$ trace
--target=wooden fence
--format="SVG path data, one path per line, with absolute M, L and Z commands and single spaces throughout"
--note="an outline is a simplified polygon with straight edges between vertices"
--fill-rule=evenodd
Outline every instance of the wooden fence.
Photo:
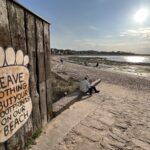
M 50 56 L 50 34 L 49 36 L 50 31 L 49 27 L 50 25 L 49 23 L 25 8 L 16 2 L 9 0 L 0 0 L 0 46 L 5 49 L 10 46 L 17 50 L 21 49 L 24 53 L 29 55 L 30 61 L 28 66 L 30 74 L 30 83 L 29 81 L 30 89 L 30 93 L 33 105 L 32 114 L 26 123 L 6 142 L 0 144 L 0 150 L 20 150 L 24 149 L 25 144 L 28 138 L 30 137 L 37 131 L 47 124 L 50 120 L 52 116 L 52 110 L 51 91 L 51 87 Z

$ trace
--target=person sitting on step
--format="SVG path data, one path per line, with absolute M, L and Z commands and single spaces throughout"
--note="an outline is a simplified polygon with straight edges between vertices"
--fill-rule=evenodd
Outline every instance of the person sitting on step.
M 80 81 L 80 91 L 84 93 L 89 93 L 91 96 L 94 90 L 95 93 L 97 93 L 99 92 L 96 88 L 95 86 L 91 86 L 91 85 L 88 80 L 86 76 L 84 79 Z

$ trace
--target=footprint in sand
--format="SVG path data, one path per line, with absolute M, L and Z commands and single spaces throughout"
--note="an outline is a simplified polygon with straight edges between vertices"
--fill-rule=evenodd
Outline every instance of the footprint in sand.
M 19 50 L 15 53 L 14 49 L 10 47 L 5 50 L 1 47 L 0 48 L 0 143 L 1 143 L 9 139 L 12 135 L 16 133 L 17 130 L 23 126 L 23 125 L 28 119 L 31 113 L 32 109 L 32 104 L 29 92 L 29 72 L 26 66 L 27 66 L 29 62 L 29 57 L 26 55 L 25 57 L 24 55 L 22 51 L 23 50 Z

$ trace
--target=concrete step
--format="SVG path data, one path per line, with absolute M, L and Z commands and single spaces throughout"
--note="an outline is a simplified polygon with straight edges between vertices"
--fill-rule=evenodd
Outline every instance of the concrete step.
M 70 107 L 69 106 L 73 104 L 74 103 L 80 99 L 78 98 L 80 94 L 80 92 L 78 91 L 75 92 L 67 96 L 62 98 L 58 101 L 54 103 L 53 104 L 53 113 L 54 117 L 61 113 L 62 112 L 66 109 Z
M 68 108 L 69 108 L 70 104 L 71 105 L 82 98 L 82 97 L 88 95 L 86 94 L 85 94 L 79 91 L 76 91 L 71 94 L 67 96 L 62 98 L 58 101 L 54 103 L 53 104 L 53 113 L 54 117 L 55 117 L 62 112 Z M 101 81 L 101 79 L 98 79 L 91 83 L 92 86 L 97 86 Z

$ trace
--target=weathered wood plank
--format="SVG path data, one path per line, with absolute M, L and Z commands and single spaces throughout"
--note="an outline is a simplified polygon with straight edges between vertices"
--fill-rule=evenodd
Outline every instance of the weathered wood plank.
M 24 10 L 14 3 L 10 1 L 6 2 L 8 3 L 8 12 L 10 27 L 11 37 L 12 41 L 12 45 L 16 50 L 20 49 L 26 53 L 27 53 L 26 42 L 25 31 L 24 14 Z
M 41 112 L 42 126 L 44 127 L 47 123 L 47 110 L 46 95 L 46 86 L 45 81 L 39 84 L 40 101 L 40 106 Z
M 5 48 L 9 46 L 11 46 L 11 41 L 9 27 L 8 17 L 7 6 L 6 0 L 1 0 L 0 3 L 0 46 L 4 47 Z M 4 143 L 0 143 L 0 150 L 5 150 L 5 146 Z
M 37 61 L 39 71 L 38 74 L 38 79 L 39 83 L 43 83 L 41 82 L 45 81 L 46 77 L 45 79 L 45 59 L 44 52 L 37 52 L 37 54 L 38 60 L 37 58 L 38 62 Z M 37 48 L 37 50 L 38 50 L 38 49 Z
M 7 8 L 6 0 L 1 0 L 0 3 L 0 46 L 4 47 L 5 48 L 9 46 L 11 46 L 11 41 L 9 27 L 8 17 Z
M 24 142 L 26 143 L 27 140 L 32 137 L 33 133 L 33 128 L 32 117 L 31 114 L 24 126 Z
M 28 52 L 30 60 L 29 64 L 30 76 L 30 87 L 32 103 L 33 104 L 32 119 L 33 127 L 34 131 L 35 131 L 40 128 L 41 128 L 41 117 L 40 112 L 39 99 L 39 95 L 37 91 L 37 82 L 36 71 L 37 73 L 36 66 L 36 54 L 35 56 L 36 50 L 36 46 L 35 29 L 35 20 L 34 16 L 28 13 L 26 13 L 26 17 L 27 25 L 26 24 L 27 30 L 27 44 Z
M 9 16 L 10 28 L 12 40 L 12 46 L 16 48 L 17 49 L 15 50 L 20 49 L 24 52 L 25 55 L 27 53 L 26 42 L 25 26 L 25 22 L 23 21 L 25 21 L 24 10 L 17 5 L 16 5 L 13 3 L 8 1 Z M 24 126 L 24 131 L 26 132 L 25 135 L 28 135 L 24 137 L 26 138 L 27 136 L 31 134 L 32 130 L 31 121 L 32 123 L 31 117 L 30 117 Z
M 0 150 L 5 150 L 5 145 L 4 144 L 0 144 Z
M 13 150 L 11 149 L 18 150 L 23 150 L 24 148 L 24 143 L 25 145 L 24 138 L 24 127 L 22 127 L 16 132 L 17 133 L 13 135 L 6 143 L 7 144 L 6 147 L 7 150 Z
M 24 17 L 24 10 L 22 9 L 17 5 L 11 1 L 7 1 L 8 9 L 8 13 L 10 28 L 11 37 L 12 41 L 12 46 L 13 46 L 15 50 L 21 49 L 24 53 L 27 53 L 26 44 L 25 28 Z M 12 136 L 7 142 L 7 150 L 11 150 L 14 149 L 19 150 L 23 149 L 25 144 L 24 137 L 25 133 L 24 132 L 24 126 L 18 130 L 15 135 Z
M 45 23 L 44 24 L 44 43 L 45 59 L 45 65 L 46 71 L 45 69 L 46 73 L 45 71 L 46 77 L 46 90 L 47 106 L 47 115 L 48 121 L 50 121 L 53 115 L 52 114 L 53 110 L 52 112 L 52 105 L 51 92 L 52 88 L 51 86 L 51 82 L 50 77 L 51 79 L 50 63 L 51 58 L 49 57 L 51 56 L 50 51 L 50 37 L 49 24 Z
M 36 19 L 36 34 L 37 42 L 36 40 L 37 44 L 37 57 L 38 71 L 37 69 L 38 73 L 38 82 L 39 86 L 40 102 L 40 109 L 41 113 L 42 125 L 45 126 L 47 122 L 47 112 L 46 95 L 46 91 L 45 74 L 45 62 L 44 58 L 45 60 L 44 53 L 44 47 L 43 45 L 44 41 L 43 41 L 44 39 L 43 34 L 44 36 L 43 31 L 43 22 L 38 19 Z
M 45 61 L 46 65 L 45 63 L 46 67 L 45 65 L 46 69 L 46 77 L 47 79 L 51 77 L 50 62 L 51 53 L 50 52 L 50 37 L 49 24 L 43 23 L 44 25 L 44 47 L 45 57 Z
M 41 21 L 42 20 L 36 19 L 36 30 L 37 44 L 37 48 L 38 52 L 44 52 L 43 45 L 43 37 L 44 39 L 43 34 L 43 22 Z

